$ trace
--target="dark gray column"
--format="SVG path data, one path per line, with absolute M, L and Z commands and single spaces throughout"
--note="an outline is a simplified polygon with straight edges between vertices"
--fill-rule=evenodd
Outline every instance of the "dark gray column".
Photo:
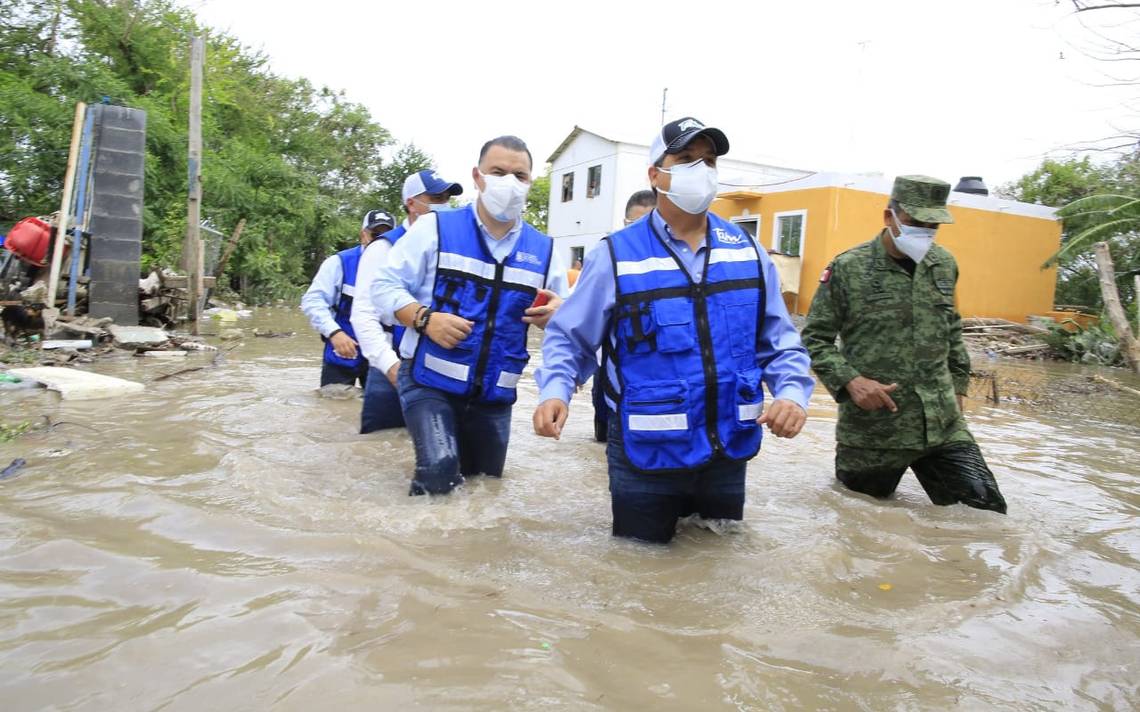
M 91 235 L 89 302 L 89 314 L 94 317 L 111 317 L 119 325 L 139 325 L 138 284 L 141 267 L 141 254 L 146 114 L 140 110 L 108 105 L 94 105 L 88 109 L 95 112 L 95 136 L 89 231 Z

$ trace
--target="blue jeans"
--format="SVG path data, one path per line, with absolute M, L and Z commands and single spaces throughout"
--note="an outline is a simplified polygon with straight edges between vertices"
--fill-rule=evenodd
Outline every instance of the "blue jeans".
M 416 466 L 409 495 L 445 494 L 464 481 L 465 477 L 480 474 L 496 477 L 502 476 L 510 434 L 511 405 L 483 403 L 473 398 L 457 396 L 417 384 L 411 377 L 411 362 L 406 360 L 400 366 L 397 379 L 399 395 L 406 424 L 415 446 Z
M 702 467 L 686 472 L 672 474 L 636 473 L 625 454 L 619 419 L 610 414 L 607 452 L 613 521 L 613 536 L 666 544 L 674 537 L 678 519 L 695 513 L 706 519 L 722 519 L 741 520 L 743 516 L 746 462 L 718 459 Z
M 364 389 L 360 433 L 364 434 L 383 429 L 404 427 L 404 420 L 400 400 L 396 389 L 389 381 L 386 375 L 376 368 L 370 367 Z

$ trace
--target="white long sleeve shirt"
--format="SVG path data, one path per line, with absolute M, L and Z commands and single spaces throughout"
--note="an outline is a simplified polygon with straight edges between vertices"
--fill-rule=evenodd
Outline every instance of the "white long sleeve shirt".
M 386 263 L 393 245 L 382 237 L 375 240 L 365 249 L 358 266 L 355 287 L 355 295 L 351 311 L 350 320 L 363 356 L 368 360 L 370 365 L 387 374 L 388 370 L 399 361 L 399 357 L 393 348 L 391 334 L 383 328 L 381 313 L 372 297 L 372 284 L 380 270 Z M 407 220 L 403 228 L 408 229 Z
M 340 258 L 335 254 L 326 259 L 321 265 L 309 288 L 301 298 L 300 305 L 312 326 L 321 336 L 327 337 L 340 328 L 334 317 L 336 306 L 340 297 L 343 278 L 343 272 Z

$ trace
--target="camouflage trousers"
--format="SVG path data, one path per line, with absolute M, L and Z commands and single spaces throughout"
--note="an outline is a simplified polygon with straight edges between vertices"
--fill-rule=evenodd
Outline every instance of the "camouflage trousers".
M 908 467 L 913 471 L 932 502 L 937 505 L 965 504 L 971 507 L 1005 513 L 1007 508 L 994 476 L 986 463 L 978 446 L 972 442 L 954 442 L 923 450 L 905 449 L 871 449 L 837 445 L 836 458 L 836 478 L 849 489 L 879 498 L 887 498 L 894 492 Z

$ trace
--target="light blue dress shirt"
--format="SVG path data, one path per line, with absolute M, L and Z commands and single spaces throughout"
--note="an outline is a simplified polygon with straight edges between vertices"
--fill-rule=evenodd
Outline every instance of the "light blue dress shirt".
M 322 263 L 309 288 L 302 297 L 300 304 L 302 310 L 308 318 L 313 328 L 322 336 L 326 337 L 342 327 L 335 321 L 335 312 L 339 303 L 344 275 L 341 260 L 337 254 L 333 254 Z
M 608 247 L 602 241 L 587 254 L 573 293 L 559 309 L 548 324 L 542 349 L 543 365 L 534 373 L 540 389 L 540 402 L 554 397 L 568 403 L 576 386 L 584 382 L 597 369 L 596 352 L 608 334 L 615 297 L 614 265 Z M 815 382 L 810 373 L 810 359 L 783 302 L 777 269 L 762 248 L 758 252 L 765 279 L 766 297 L 761 350 L 757 355 L 757 364 L 763 368 L 763 379 L 774 399 L 787 399 L 806 409 Z M 683 240 L 676 239 L 658 211 L 654 209 L 650 216 L 659 233 L 666 236 L 666 245 L 680 260 L 691 277 L 700 280 L 708 254 L 707 239 L 694 253 Z M 619 389 L 612 363 L 608 363 L 610 384 Z
M 438 251 L 437 221 L 434 214 L 427 214 L 419 218 L 397 242 L 388 254 L 388 262 L 379 270 L 371 288 L 373 302 L 385 322 L 398 323 L 394 313 L 412 303 L 431 305 L 434 286 Z M 521 234 L 522 224 L 521 218 L 502 239 L 496 239 L 487 230 L 476 210 L 476 202 L 463 209 L 472 210 L 485 244 L 493 258 L 500 263 L 511 254 Z M 552 254 L 547 288 L 565 299 L 570 291 L 565 267 L 556 249 Z M 406 329 L 398 349 L 403 358 L 412 358 L 420 336 L 413 329 Z

